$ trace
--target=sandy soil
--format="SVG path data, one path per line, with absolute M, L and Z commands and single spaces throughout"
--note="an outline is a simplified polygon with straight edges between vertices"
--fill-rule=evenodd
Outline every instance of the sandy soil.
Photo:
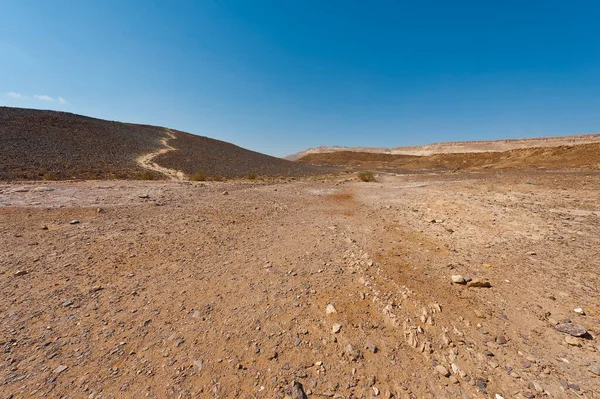
M 361 183 L 344 176 L 321 181 L 195 183 L 171 181 L 41 182 L 0 184 L 0 398 L 284 398 L 291 381 L 299 381 L 309 398 L 443 398 L 600 397 L 600 293 L 600 173 L 596 171 L 523 171 L 379 176 L 378 183 Z M 555 326 L 567 318 L 589 332 L 580 338 L 558 331 Z M 490 282 L 491 288 L 475 288 L 453 283 L 450 276 L 459 275 Z M 330 303 L 336 312 L 325 311 Z

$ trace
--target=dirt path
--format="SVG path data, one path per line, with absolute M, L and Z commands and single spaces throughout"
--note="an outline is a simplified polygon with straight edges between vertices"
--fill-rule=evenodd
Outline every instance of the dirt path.
M 162 138 L 162 143 L 165 148 L 163 148 L 158 151 L 143 155 L 136 160 L 140 166 L 147 169 L 164 175 L 168 177 L 172 180 L 184 180 L 186 176 L 183 172 L 173 169 L 166 168 L 159 165 L 153 161 L 154 158 L 165 153 L 178 150 L 168 144 L 168 140 L 177 139 L 175 135 L 168 129 L 165 130 L 169 137 Z

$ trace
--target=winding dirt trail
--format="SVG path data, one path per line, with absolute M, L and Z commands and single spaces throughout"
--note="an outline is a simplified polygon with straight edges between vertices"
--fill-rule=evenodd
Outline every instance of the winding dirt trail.
M 173 169 L 163 167 L 153 161 L 154 158 L 160 155 L 168 152 L 178 150 L 168 144 L 168 140 L 176 139 L 176 136 L 168 129 L 165 130 L 169 137 L 162 138 L 162 143 L 165 147 L 158 151 L 146 154 L 140 157 L 136 160 L 139 165 L 149 170 L 160 173 L 168 177 L 172 180 L 184 180 L 186 176 L 183 172 Z

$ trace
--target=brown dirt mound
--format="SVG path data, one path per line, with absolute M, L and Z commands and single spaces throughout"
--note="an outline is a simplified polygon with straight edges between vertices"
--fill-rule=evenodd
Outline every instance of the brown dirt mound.
M 172 139 L 166 129 L 162 127 L 107 121 L 69 113 L 5 107 L 0 107 L 0 180 L 25 180 L 110 179 L 167 178 L 163 174 L 143 168 L 137 161 L 139 157 L 165 148 L 165 138 L 175 150 L 151 159 L 161 166 L 191 174 L 202 171 L 209 176 L 240 177 L 252 174 L 271 176 L 299 176 L 320 174 L 324 171 L 312 166 L 299 164 L 250 151 L 228 143 L 182 132 L 173 132 L 177 139 Z
M 569 146 L 519 149 L 501 152 L 469 153 L 437 154 L 426 156 L 417 156 L 365 153 L 348 151 L 332 153 L 310 154 L 302 158 L 298 162 L 316 165 L 332 165 L 373 169 L 380 170 L 434 170 L 471 169 L 537 167 L 589 167 L 597 170 L 600 164 L 600 143 L 594 143 Z

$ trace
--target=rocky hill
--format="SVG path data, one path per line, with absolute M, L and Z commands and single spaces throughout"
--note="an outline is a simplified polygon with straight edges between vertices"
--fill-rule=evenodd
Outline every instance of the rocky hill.
M 109 121 L 63 112 L 4 107 L 0 107 L 0 180 L 112 179 L 167 178 L 169 174 L 161 173 L 170 168 L 176 170 L 173 175 L 184 177 L 189 174 L 225 177 L 241 177 L 251 174 L 262 176 L 299 176 L 322 173 L 321 169 L 291 162 L 244 149 L 232 144 L 183 132 L 174 131 L 161 127 Z

